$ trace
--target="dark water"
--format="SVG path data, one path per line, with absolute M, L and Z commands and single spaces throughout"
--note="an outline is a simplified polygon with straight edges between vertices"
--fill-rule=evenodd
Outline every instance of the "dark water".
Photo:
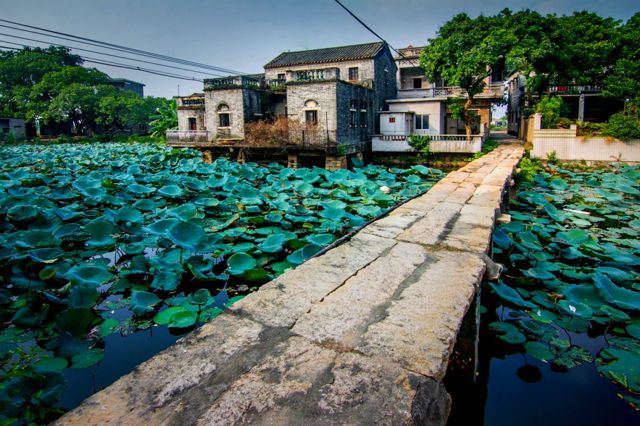
M 59 405 L 66 409 L 71 409 L 76 407 L 85 399 L 94 393 L 108 386 L 122 376 L 130 372 L 139 364 L 171 345 L 183 335 L 171 335 L 166 326 L 159 326 L 136 332 L 124 337 L 118 334 L 113 334 L 104 338 L 105 346 L 104 359 L 93 367 L 81 369 L 68 368 L 64 370 L 64 374 L 68 381 L 68 386 L 60 401 Z
M 617 396 L 620 388 L 599 375 L 593 363 L 576 367 L 565 372 L 552 370 L 551 365 L 519 352 L 495 337 L 488 328 L 488 324 L 498 319 L 496 311 L 503 315 L 501 309 L 494 306 L 480 316 L 477 362 L 474 362 L 473 346 L 470 342 L 475 340 L 475 305 L 470 311 L 466 318 L 444 382 L 453 400 L 452 411 L 448 426 L 557 426 L 577 425 L 582 426 L 640 426 L 640 414 Z M 593 356 L 604 346 L 604 337 L 584 334 L 569 333 L 572 342 L 589 350 Z M 490 298 L 489 290 L 482 292 L 482 298 Z

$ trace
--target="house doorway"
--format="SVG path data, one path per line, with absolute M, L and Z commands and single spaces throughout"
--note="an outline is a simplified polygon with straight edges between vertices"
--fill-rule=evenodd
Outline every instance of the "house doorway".
M 194 131 L 197 130 L 197 121 L 195 117 L 189 117 L 188 120 L 188 128 L 190 131 Z

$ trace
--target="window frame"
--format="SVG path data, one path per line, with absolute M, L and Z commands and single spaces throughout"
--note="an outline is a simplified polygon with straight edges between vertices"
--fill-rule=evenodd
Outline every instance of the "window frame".
M 219 119 L 218 124 L 218 128 L 230 128 L 231 126 L 231 114 L 228 112 L 219 112 L 218 115 Z M 223 117 L 226 117 L 226 125 L 222 123 L 224 121 Z
M 351 81 L 359 81 L 359 67 L 349 67 L 348 70 L 348 80 Z
M 429 124 L 429 114 L 415 114 L 414 122 L 415 128 L 415 130 L 428 130 L 430 129 Z M 424 126 L 425 122 L 426 119 L 426 127 Z

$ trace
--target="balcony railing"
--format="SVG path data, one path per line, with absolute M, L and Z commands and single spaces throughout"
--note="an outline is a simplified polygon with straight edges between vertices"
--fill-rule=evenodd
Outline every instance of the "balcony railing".
M 473 153 L 481 151 L 484 139 L 484 135 L 472 135 L 469 141 L 466 135 L 446 134 L 430 134 L 429 151 L 441 153 Z M 415 152 L 415 150 L 408 142 L 409 135 L 374 135 L 372 138 L 372 150 L 382 152 Z
M 210 132 L 205 130 L 168 130 L 166 133 L 166 141 L 168 145 L 180 144 L 189 143 L 187 144 L 200 143 L 205 143 L 209 141 Z
M 599 86 L 595 85 L 553 85 L 548 87 L 548 93 L 567 94 L 575 94 L 600 93 L 603 89 Z
M 264 80 L 246 76 L 231 76 L 225 77 L 204 80 L 204 90 L 217 90 L 233 88 L 240 88 L 261 89 L 264 85 Z
M 316 69 L 293 71 L 287 71 L 286 76 L 286 82 L 305 82 L 323 80 L 336 80 L 340 78 L 340 73 L 338 68 L 325 68 L 323 69 Z
M 398 89 L 398 99 L 409 99 L 432 98 L 464 97 L 466 97 L 466 92 L 461 88 L 457 86 L 451 86 L 449 87 L 440 87 L 421 89 Z M 504 86 L 500 85 L 491 85 L 486 87 L 482 93 L 476 95 L 476 97 L 487 98 L 485 97 L 498 98 L 502 98 L 504 95 Z

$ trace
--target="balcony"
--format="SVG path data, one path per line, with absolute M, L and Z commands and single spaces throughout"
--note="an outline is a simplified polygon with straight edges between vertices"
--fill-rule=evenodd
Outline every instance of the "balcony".
M 464 97 L 466 96 L 466 92 L 461 88 L 457 86 L 452 86 L 448 87 L 436 87 L 424 89 L 416 89 L 412 88 L 408 89 L 399 89 L 397 95 L 398 99 L 412 99 L 435 98 Z M 486 86 L 483 92 L 475 96 L 477 98 L 481 98 L 502 99 L 504 96 L 504 86 L 500 84 Z
M 287 71 L 286 76 L 286 83 L 303 83 L 315 81 L 338 80 L 340 79 L 340 72 L 339 68 L 324 68 L 322 69 L 315 69 L 292 71 Z
M 166 132 L 166 143 L 170 146 L 197 146 L 210 144 L 209 140 L 210 138 L 210 132 L 205 130 L 170 130 Z
M 547 93 L 558 94 L 560 95 L 565 94 L 596 94 L 602 92 L 602 87 L 595 85 L 552 85 L 548 87 Z
M 264 81 L 263 79 L 246 76 L 231 76 L 225 77 L 204 80 L 204 90 L 219 90 L 240 88 L 255 89 L 262 89 L 264 85 Z

